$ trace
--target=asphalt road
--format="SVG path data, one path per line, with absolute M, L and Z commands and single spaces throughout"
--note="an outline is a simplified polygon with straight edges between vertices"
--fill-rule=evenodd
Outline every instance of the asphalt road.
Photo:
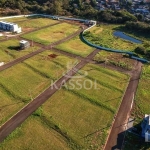
M 142 63 L 138 62 L 135 68 L 132 73 L 128 86 L 122 100 L 122 102 L 120 106 L 119 110 L 112 126 L 109 137 L 108 138 L 107 142 L 104 148 L 104 150 L 120 150 L 122 146 L 124 138 L 126 127 L 130 113 L 132 106 L 134 98 L 134 96 L 136 92 L 138 85 L 142 69 Z
M 9 120 L 0 127 L 0 142 L 1 142 L 14 130 L 24 122 L 31 114 L 47 100 L 64 84 L 62 83 L 66 83 L 71 77 L 75 75 L 78 70 L 79 70 L 87 64 L 87 61 L 83 60 L 80 62 L 74 67 L 69 71 L 62 77 L 57 81 L 55 82 L 55 86 L 51 86 L 48 88 L 42 93 L 32 101 L 16 114 Z M 91 54 L 86 57 L 89 59 L 91 59 L 100 51 L 96 50 L 91 53 Z M 75 70 L 77 71 L 74 71 Z

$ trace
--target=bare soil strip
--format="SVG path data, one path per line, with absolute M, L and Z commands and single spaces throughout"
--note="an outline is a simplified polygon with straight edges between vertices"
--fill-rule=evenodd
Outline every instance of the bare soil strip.
M 141 62 L 137 62 L 137 64 L 135 68 L 132 72 L 132 74 L 127 88 L 121 103 L 119 110 L 115 119 L 112 126 L 107 142 L 104 148 L 104 150 L 110 150 L 121 149 L 121 145 L 122 146 L 125 133 L 126 127 L 132 106 L 133 100 L 134 100 L 134 96 L 136 93 L 136 92 L 138 85 L 142 70 L 142 64 Z

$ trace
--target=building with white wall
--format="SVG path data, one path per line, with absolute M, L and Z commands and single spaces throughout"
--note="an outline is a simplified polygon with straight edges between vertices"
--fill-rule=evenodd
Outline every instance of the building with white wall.
M 141 125 L 142 129 L 142 136 L 143 138 L 147 138 L 147 139 L 150 143 L 150 115 L 145 114 L 145 119 L 144 117 L 143 121 Z
M 0 21 L 0 30 L 6 30 L 7 31 L 20 33 L 21 31 L 21 26 L 20 28 L 17 24 L 4 21 Z

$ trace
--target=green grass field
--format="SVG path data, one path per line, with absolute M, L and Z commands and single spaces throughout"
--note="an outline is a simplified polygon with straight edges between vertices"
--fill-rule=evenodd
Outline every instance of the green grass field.
M 4 19 L 0 19 L 1 20 L 10 22 L 14 22 L 15 24 L 15 22 L 28 20 L 30 18 L 24 17 L 15 17 L 17 18 L 12 18 Z
M 98 148 L 101 149 L 105 142 L 109 128 L 112 122 L 115 113 L 120 103 L 125 89 L 128 82 L 128 76 L 117 72 L 112 71 L 92 65 L 88 65 L 82 69 L 88 72 L 88 76 L 84 78 L 72 78 L 67 84 L 62 87 L 64 88 L 57 92 L 42 106 L 44 119 L 46 123 L 50 125 L 53 124 L 58 127 L 60 132 L 64 133 L 70 140 L 73 144 L 76 149 L 91 149 L 93 146 L 93 150 Z M 78 89 L 81 85 L 83 86 L 86 82 L 85 88 Z M 94 85 L 91 89 L 87 89 L 91 86 L 87 83 Z M 76 77 L 83 73 L 82 70 Z M 95 83 L 94 79 L 96 81 L 96 85 Z
M 56 46 L 56 48 L 60 49 L 61 50 L 71 53 L 81 56 L 85 57 L 92 52 L 94 48 L 91 47 L 87 45 L 80 40 L 79 36 L 76 37 L 66 42 Z
M 30 53 L 38 49 L 39 48 L 38 46 L 34 46 L 26 49 L 24 50 L 19 51 L 18 48 L 19 50 L 19 40 L 15 39 L 13 40 L 9 40 L 2 42 L 1 41 L 0 48 L 0 62 L 4 62 L 6 63 L 18 58 L 25 55 Z
M 106 65 L 111 65 L 118 66 L 125 69 L 132 70 L 133 66 L 134 68 L 135 61 L 133 59 L 129 59 L 129 58 L 121 54 L 117 53 L 110 52 L 104 51 L 102 51 L 97 54 L 96 55 L 94 58 L 94 60 L 98 62 L 108 64 Z
M 23 35 L 24 38 L 32 40 L 36 42 L 38 42 L 45 45 L 49 45 L 51 43 L 55 42 L 64 38 L 70 35 L 75 32 L 79 29 L 79 26 L 73 25 L 66 23 L 63 23 L 50 27 L 43 29 L 27 34 Z
M 26 66 L 35 71 L 43 76 L 47 78 L 49 78 L 53 80 L 55 80 L 61 77 L 66 70 L 67 69 L 67 64 L 71 63 L 71 62 L 76 60 L 71 58 L 70 58 L 58 53 L 52 51 L 52 50 L 48 50 L 44 52 L 39 54 L 39 55 L 32 57 L 32 59 L 29 59 L 23 62 L 27 65 Z M 53 54 L 57 55 L 56 56 L 56 58 L 53 58 L 49 56 Z
M 94 65 L 88 64 L 81 70 L 66 84 L 59 90 L 49 99 L 29 118 L 23 124 L 7 137 L 7 139 L 0 145 L 0 149 L 9 149 L 15 147 L 19 149 L 45 149 L 50 146 L 53 149 L 91 149 L 95 150 L 98 149 L 102 149 L 109 131 L 111 123 L 121 101 L 123 94 L 128 82 L 128 76 L 124 74 L 115 71 L 111 71 L 107 69 Z M 57 57 L 52 59 L 48 59 L 47 56 L 55 53 L 52 51 L 46 51 L 32 58 L 25 61 L 24 64 L 20 64 L 1 73 L 2 82 L 0 82 L 4 91 L 10 96 L 14 93 L 25 99 L 30 99 L 30 93 L 28 93 L 28 89 L 32 89 L 32 95 L 36 94 L 42 87 L 42 81 L 48 83 L 48 78 L 52 78 L 47 75 L 51 73 L 45 69 L 49 66 L 50 70 L 52 70 L 54 64 L 51 62 L 57 63 L 63 62 L 60 66 L 64 66 L 69 60 L 57 53 Z M 82 89 L 77 89 L 80 87 L 79 82 L 82 86 Z M 90 90 L 89 87 L 92 83 L 92 87 Z M 43 72 L 46 76 L 45 78 L 42 72 Z M 10 91 L 11 95 L 6 91 Z M 36 89 L 34 94 L 33 89 Z M 33 79 L 29 79 L 31 76 Z M 86 75 L 84 78 L 84 73 Z M 74 88 L 72 89 L 73 84 Z
M 21 101 L 10 94 L 9 91 L 5 90 L 3 86 L 1 84 L 0 86 L 0 98 L 1 96 L 0 105 L 0 125 L 2 125 L 6 120 L 12 116 L 12 114 L 15 114 L 19 109 L 23 107 L 25 103 L 22 101 Z
M 53 24 L 58 22 L 58 21 L 47 18 L 35 18 L 33 19 L 29 19 L 23 22 L 19 22 L 18 25 L 23 28 L 23 31 L 29 29 L 34 29 L 49 25 Z
M 106 25 L 102 24 L 99 26 L 97 26 L 93 28 L 90 30 L 90 34 L 88 34 L 85 36 L 87 40 L 91 41 L 93 43 L 104 47 L 116 49 L 121 50 L 135 51 L 133 50 L 138 46 L 143 44 L 130 43 L 132 42 L 128 41 L 127 41 L 120 38 L 114 36 L 113 33 L 113 32 L 118 29 L 115 29 L 119 27 L 119 25 Z
M 0 81 L 0 87 L 1 91 L 0 94 L 2 98 L 1 102 L 0 103 L 0 113 L 1 111 L 0 118 L 0 125 L 17 111 L 25 104 L 35 97 L 59 78 L 61 77 L 63 73 L 67 70 L 67 63 L 72 61 L 72 59 L 57 53 L 55 53 L 52 51 L 46 51 L 44 52 L 29 59 L 28 59 L 22 63 L 16 65 L 8 69 L 1 72 L 0 75 L 1 80 Z M 55 58 L 51 58 L 47 55 L 51 55 L 49 54 L 55 54 L 58 56 Z M 4 107 L 9 108 L 9 110 Z
M 23 150 L 27 149 L 34 150 L 46 150 L 50 149 L 55 150 L 68 150 L 70 149 L 67 144 L 66 139 L 56 131 L 50 128 L 42 122 L 40 118 L 32 116 L 31 116 L 19 127 L 13 132 L 9 135 L 7 139 L 1 144 L 0 145 L 0 149 L 3 150 L 14 150 L 12 149 L 19 150 Z

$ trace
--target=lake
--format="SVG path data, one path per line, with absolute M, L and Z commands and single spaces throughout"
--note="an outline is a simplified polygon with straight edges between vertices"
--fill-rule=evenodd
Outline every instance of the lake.
M 123 39 L 127 40 L 134 43 L 141 44 L 143 42 L 132 37 L 127 35 L 120 31 L 115 31 L 113 34 L 114 36 L 119 37 Z

